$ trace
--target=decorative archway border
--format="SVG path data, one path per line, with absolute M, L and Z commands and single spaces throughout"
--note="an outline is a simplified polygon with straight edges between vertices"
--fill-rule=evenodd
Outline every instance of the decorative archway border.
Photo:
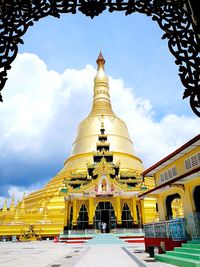
M 168 48 L 175 58 L 175 63 L 179 68 L 179 75 L 185 90 L 182 98 L 190 97 L 190 104 L 193 111 L 196 115 L 200 117 L 200 59 L 199 55 L 200 49 L 200 42 L 196 26 L 193 22 L 188 0 L 27 0 L 1 0 L 0 7 L 0 92 L 5 85 L 7 78 L 7 71 L 11 68 L 11 64 L 17 56 L 18 50 L 18 45 L 23 43 L 22 37 L 26 33 L 27 29 L 37 21 L 48 16 L 53 16 L 59 18 L 61 13 L 70 13 L 74 14 L 78 11 L 92 18 L 99 15 L 106 9 L 110 12 L 119 11 L 123 11 L 125 15 L 129 15 L 135 12 L 139 12 L 151 16 L 153 20 L 157 22 L 160 27 L 164 32 L 162 39 L 168 39 Z M 0 101 L 3 101 L 1 93 L 0 94 Z

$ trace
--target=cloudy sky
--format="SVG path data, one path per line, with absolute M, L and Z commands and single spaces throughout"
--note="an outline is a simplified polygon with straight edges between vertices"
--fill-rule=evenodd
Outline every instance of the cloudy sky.
M 92 20 L 80 14 L 74 15 L 63 15 L 60 20 L 53 18 L 46 18 L 36 23 L 34 27 L 30 28 L 24 38 L 25 44 L 19 47 L 19 54 L 9 73 L 9 79 L 3 92 L 4 102 L 0 106 L 0 177 L 1 181 L 0 190 L 0 207 L 3 203 L 3 200 L 15 194 L 16 198 L 21 198 L 24 191 L 28 193 L 42 187 L 48 181 L 62 168 L 64 160 L 69 156 L 72 143 L 75 137 L 78 124 L 89 112 L 91 107 L 93 88 L 93 81 L 96 71 L 96 59 L 101 49 L 106 60 L 106 71 L 110 80 L 110 92 L 114 111 L 126 122 L 137 154 L 143 161 L 145 167 L 148 167 L 180 146 L 200 132 L 200 120 L 191 111 L 188 100 L 181 100 L 184 89 L 178 77 L 178 68 L 174 63 L 174 59 L 168 49 L 167 40 L 161 40 L 162 33 L 159 27 L 150 18 L 143 15 L 135 14 L 127 17 L 120 13 L 109 14 L 105 13 Z

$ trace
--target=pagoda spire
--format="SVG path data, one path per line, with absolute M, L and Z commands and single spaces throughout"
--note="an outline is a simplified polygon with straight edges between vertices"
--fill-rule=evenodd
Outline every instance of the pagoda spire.
M 10 212 L 14 212 L 15 211 L 14 198 L 14 194 L 13 194 L 10 207 L 9 210 Z
M 109 83 L 108 78 L 105 72 L 104 68 L 105 64 L 105 60 L 101 52 L 100 52 L 98 57 L 96 61 L 97 65 L 97 73 L 94 79 L 94 88 L 93 103 L 92 110 L 90 114 L 90 116 L 93 115 L 102 114 L 115 116 L 115 115 L 112 109 L 110 98 L 109 89 Z
M 22 201 L 20 207 L 20 213 L 24 214 L 25 212 L 25 192 L 24 192 Z
M 7 199 L 5 199 L 3 209 L 2 207 L 2 212 L 5 213 L 7 212 Z
M 101 52 L 100 52 L 98 57 L 96 61 L 97 65 L 98 65 L 98 70 L 101 65 L 104 69 L 105 61 L 105 60 Z
M 18 220 L 20 216 L 19 217 L 19 213 L 20 203 L 18 199 L 18 202 L 16 206 L 15 214 L 13 219 L 16 220 Z

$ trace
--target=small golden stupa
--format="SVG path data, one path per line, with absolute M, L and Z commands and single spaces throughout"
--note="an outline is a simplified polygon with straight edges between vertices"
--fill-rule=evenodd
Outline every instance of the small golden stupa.
M 146 178 L 143 180 L 142 174 L 144 170 L 141 159 L 136 156 L 125 122 L 115 115 L 112 109 L 109 91 L 109 82 L 104 69 L 105 61 L 101 53 L 96 61 L 98 67 L 96 75 L 94 79 L 94 89 L 92 109 L 89 115 L 79 124 L 77 136 L 73 144 L 72 151 L 70 157 L 65 160 L 63 169 L 54 177 L 49 182 L 44 188 L 24 197 L 15 207 L 13 199 L 10 209 L 5 204 L 0 213 L 0 236 L 23 236 L 30 228 L 34 230 L 34 236 L 47 237 L 57 236 L 64 229 L 70 229 L 76 231 L 88 229 L 99 231 L 103 222 L 107 224 L 107 231 L 112 231 L 123 228 L 124 229 L 139 228 L 145 223 L 154 221 L 156 217 L 155 200 L 151 199 L 139 200 L 138 195 L 141 191 L 150 189 L 154 187 L 154 183 L 152 178 Z

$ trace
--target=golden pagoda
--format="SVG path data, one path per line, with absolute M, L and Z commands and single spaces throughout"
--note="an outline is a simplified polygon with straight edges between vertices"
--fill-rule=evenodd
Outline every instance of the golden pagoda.
M 138 198 L 139 193 L 154 187 L 153 179 L 147 177 L 143 179 L 142 174 L 144 170 L 141 159 L 136 156 L 125 122 L 115 115 L 112 108 L 109 91 L 109 82 L 104 69 L 105 61 L 100 52 L 97 62 L 97 73 L 94 79 L 94 88 L 92 109 L 89 115 L 79 124 L 77 136 L 73 144 L 70 157 L 64 162 L 64 166 L 58 174 L 50 180 L 48 184 L 43 188 L 27 196 L 24 195 L 23 200 L 14 207 L 12 202 L 10 209 L 5 203 L 3 208 L 0 212 L 0 236 L 23 236 L 30 229 L 34 232 L 34 236 L 45 237 L 50 237 L 58 235 L 64 229 L 79 231 L 90 229 L 96 232 L 100 231 L 102 223 L 106 223 L 107 232 L 119 229 L 139 228 L 145 223 L 154 221 L 157 218 L 155 201 L 152 197 L 144 200 Z

